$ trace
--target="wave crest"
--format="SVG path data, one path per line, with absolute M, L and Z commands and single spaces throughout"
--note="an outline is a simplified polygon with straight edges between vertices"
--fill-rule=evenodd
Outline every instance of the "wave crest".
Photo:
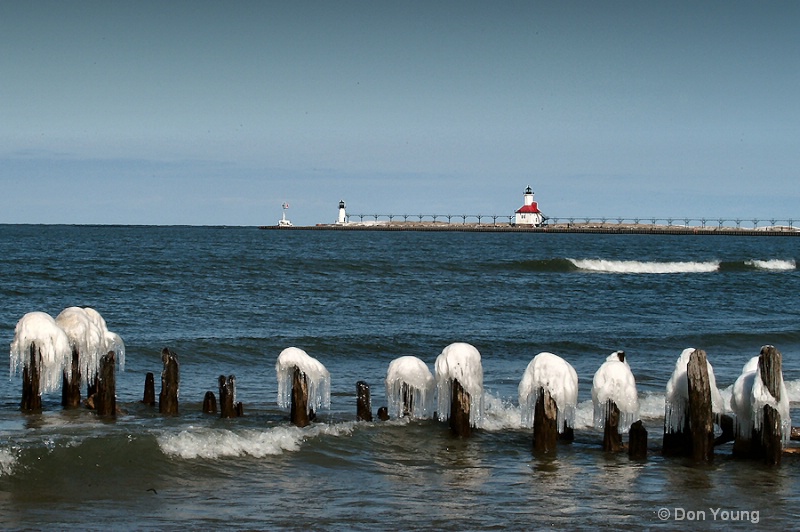
M 162 434 L 157 439 L 159 447 L 164 454 L 185 459 L 195 459 L 199 458 L 214 459 L 225 457 L 238 457 L 247 455 L 258 458 L 290 452 L 297 451 L 305 439 L 323 435 L 332 435 L 337 436 L 352 433 L 353 423 L 343 423 L 335 425 L 315 425 L 310 428 L 302 429 L 294 426 L 276 427 L 266 430 L 248 430 L 234 431 L 225 429 L 195 428 L 182 431 L 176 434 Z
M 576 267 L 582 270 L 609 273 L 650 274 L 693 273 L 705 273 L 718 271 L 720 265 L 720 261 L 694 262 L 657 262 L 635 261 L 619 261 L 596 259 L 570 259 L 568 260 Z

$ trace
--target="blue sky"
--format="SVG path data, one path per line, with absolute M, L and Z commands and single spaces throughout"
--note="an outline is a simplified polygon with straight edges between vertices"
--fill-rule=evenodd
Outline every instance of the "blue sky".
M 511 215 L 521 204 L 524 187 L 532 185 L 542 210 L 551 217 L 800 218 L 800 38 L 800 3 L 794 2 L 201 2 L 2 2 L 0 13 L 0 223 L 75 223 L 261 225 L 276 223 L 284 201 L 291 203 L 287 217 L 302 225 L 335 221 L 338 200 L 345 199 L 350 213 Z

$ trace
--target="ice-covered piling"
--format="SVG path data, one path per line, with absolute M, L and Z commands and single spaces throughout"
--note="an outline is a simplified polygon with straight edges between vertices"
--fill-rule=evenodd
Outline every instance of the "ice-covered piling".
M 166 415 L 176 415 L 179 413 L 178 408 L 179 386 L 179 365 L 177 356 L 174 352 L 167 348 L 162 348 L 162 355 L 163 368 L 161 376 L 161 391 L 159 395 L 159 412 Z
M 394 360 L 389 364 L 385 383 L 389 414 L 395 417 L 428 418 L 432 413 L 435 384 L 434 378 L 427 366 L 421 359 L 413 356 L 404 356 Z
M 762 346 L 759 356 L 752 359 L 744 366 L 742 374 L 735 382 L 730 406 L 736 415 L 737 433 L 734 449 L 734 456 L 762 459 L 769 464 L 779 464 L 784 443 L 791 438 L 791 422 L 789 408 L 789 400 L 782 374 L 781 354 L 773 345 Z
M 66 333 L 72 350 L 72 365 L 64 369 L 62 391 L 62 403 L 66 408 L 77 407 L 80 403 L 80 381 L 84 378 L 91 393 L 95 391 L 95 381 L 100 370 L 101 359 L 109 352 L 113 352 L 123 371 L 125 352 L 124 343 L 118 335 L 108 330 L 105 319 L 93 308 L 67 307 L 55 319 L 55 323 Z
M 448 345 L 436 359 L 435 366 L 438 400 L 438 409 L 440 421 L 450 420 L 451 431 L 456 435 L 462 437 L 469 436 L 473 427 L 477 427 L 481 423 L 483 408 L 483 374 L 480 353 L 476 348 L 469 344 L 459 342 Z
M 278 381 L 278 405 L 284 407 L 291 406 L 290 414 L 292 423 L 301 427 L 308 425 L 320 407 L 330 407 L 330 373 L 319 361 L 309 356 L 304 350 L 294 347 L 285 348 L 279 355 L 276 364 L 276 370 Z
M 555 446 L 560 434 L 570 430 L 573 426 L 578 394 L 578 377 L 573 367 L 562 358 L 546 351 L 535 356 L 528 365 L 518 387 L 519 403 L 521 408 L 523 424 L 533 428 L 533 438 L 534 450 L 538 452 L 551 452 L 555 450 Z
M 24 315 L 18 322 L 15 328 L 15 336 L 10 346 L 10 371 L 12 375 L 22 372 L 23 385 L 21 409 L 26 410 L 41 410 L 41 394 L 56 390 L 62 383 L 64 369 L 70 364 L 72 351 L 68 337 L 51 316 L 43 312 L 32 312 Z
M 627 432 L 631 424 L 638 420 L 638 413 L 639 407 L 635 379 L 625 358 L 624 352 L 618 351 L 608 356 L 595 374 L 593 380 L 592 397 L 594 409 L 594 423 L 596 428 L 604 430 L 604 450 L 617 451 L 622 449 L 621 434 Z
M 689 422 L 694 404 L 694 416 L 712 416 L 711 434 L 713 435 L 713 418 L 723 415 L 725 410 L 724 402 L 717 387 L 713 369 L 704 351 L 688 348 L 683 350 L 677 361 L 673 372 L 666 386 L 663 449 L 663 454 L 670 456 L 694 456 L 697 461 L 706 461 L 705 456 L 710 460 L 713 450 L 713 440 L 711 450 L 706 442 L 708 436 L 707 423 L 699 418 L 693 423 Z M 691 358 L 696 351 L 703 354 L 701 358 L 706 368 L 696 367 L 692 374 L 694 381 L 690 386 L 689 366 Z M 700 400 L 704 401 L 706 387 L 710 398 L 710 413 L 699 409 Z M 696 391 L 694 403 L 690 401 L 690 388 Z

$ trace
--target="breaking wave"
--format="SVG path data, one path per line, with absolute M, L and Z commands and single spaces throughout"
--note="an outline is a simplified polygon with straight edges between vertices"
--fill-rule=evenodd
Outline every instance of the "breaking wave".
M 596 259 L 570 259 L 568 260 L 578 269 L 588 271 L 610 273 L 647 274 L 701 273 L 705 273 L 718 271 L 720 267 L 720 261 L 696 262 L 654 262 L 632 261 L 619 261 Z
M 245 430 L 235 431 L 224 429 L 198 428 L 187 429 L 175 434 L 162 434 L 157 439 L 159 447 L 164 454 L 185 459 L 214 459 L 228 457 L 252 456 L 258 458 L 290 452 L 298 451 L 305 440 L 323 435 L 337 436 L 350 434 L 355 426 L 351 421 L 334 425 L 318 424 L 305 428 L 299 428 L 294 426 L 276 427 L 265 430 Z
M 787 271 L 796 269 L 796 260 L 782 260 L 778 259 L 768 260 L 754 260 L 745 261 L 745 265 L 758 269 L 778 271 Z

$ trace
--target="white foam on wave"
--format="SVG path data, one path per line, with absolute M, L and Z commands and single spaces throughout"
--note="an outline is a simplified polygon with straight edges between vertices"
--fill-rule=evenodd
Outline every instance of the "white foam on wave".
M 190 428 L 177 433 L 167 433 L 160 435 L 157 439 L 159 447 L 164 454 L 185 459 L 215 459 L 229 457 L 251 456 L 258 458 L 290 452 L 298 451 L 305 440 L 323 435 L 342 436 L 352 433 L 354 422 L 346 422 L 334 425 L 317 424 L 304 428 L 289 426 L 276 427 L 265 430 L 243 430 L 235 431 L 224 429 L 200 428 Z
M 761 260 L 753 259 L 745 262 L 746 265 L 765 270 L 780 271 L 787 271 L 796 269 L 796 260 L 782 260 L 778 259 L 766 260 Z
M 0 449 L 0 476 L 9 475 L 11 474 L 17 461 L 16 456 L 12 452 L 7 449 Z
M 516 404 L 502 399 L 490 393 L 485 392 L 484 416 L 480 428 L 489 431 L 515 430 L 529 428 L 523 422 L 522 409 Z M 644 419 L 663 419 L 665 408 L 665 393 L 645 393 L 639 394 L 639 418 Z M 574 429 L 579 430 L 594 429 L 594 405 L 590 399 L 578 403 L 575 409 Z M 800 389 L 800 381 L 797 388 Z
M 588 271 L 608 273 L 645 274 L 703 273 L 714 272 L 718 270 L 720 265 L 719 261 L 697 262 L 654 262 L 632 261 L 617 261 L 597 259 L 569 259 L 568 260 L 579 269 Z

